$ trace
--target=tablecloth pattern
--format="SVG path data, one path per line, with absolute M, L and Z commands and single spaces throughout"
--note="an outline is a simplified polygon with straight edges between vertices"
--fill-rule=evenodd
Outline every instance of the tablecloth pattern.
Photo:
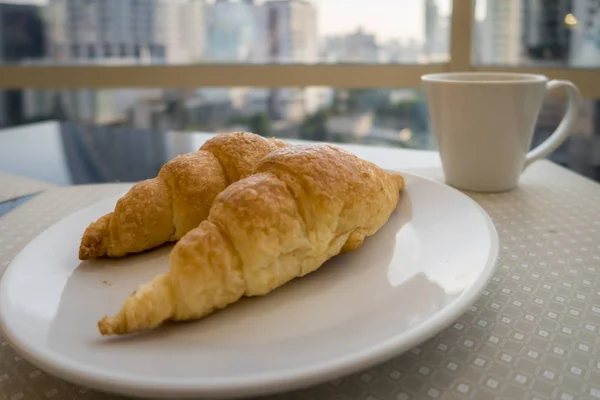
M 554 399 L 567 400 L 600 398 L 600 185 L 546 161 L 533 164 L 525 173 L 517 190 L 496 194 L 468 194 L 486 210 L 494 221 L 501 239 L 501 253 L 496 272 L 478 301 L 447 329 L 421 345 L 384 363 L 354 375 L 302 390 L 269 397 L 275 399 L 318 399 L 331 400 L 354 399 L 374 400 L 443 399 Z M 48 190 L 0 219 L 0 266 L 4 269 L 20 249 L 43 230 L 65 216 L 102 198 L 122 192 L 127 186 L 120 184 L 67 187 Z M 73 385 L 51 376 L 22 359 L 4 339 L 0 337 L 0 399 L 105 399 L 117 397 Z
M 43 191 L 51 188 L 55 188 L 56 185 L 46 182 L 39 181 L 18 176 L 6 173 L 0 171 L 0 202 L 14 199 Z

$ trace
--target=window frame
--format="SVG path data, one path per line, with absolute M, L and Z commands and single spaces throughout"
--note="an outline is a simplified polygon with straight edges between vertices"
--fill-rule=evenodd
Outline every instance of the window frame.
M 54 89 L 145 88 L 264 87 L 268 88 L 322 86 L 337 88 L 421 88 L 421 76 L 430 73 L 462 71 L 482 71 L 515 72 L 543 74 L 552 79 L 567 79 L 577 85 L 585 98 L 600 98 L 600 69 L 485 66 L 474 66 L 471 60 L 472 36 L 472 25 L 475 0 L 453 0 L 450 30 L 449 62 L 429 64 L 277 64 L 255 65 L 246 64 L 144 65 L 119 66 L 115 65 L 97 66 L 17 65 L 0 65 L 0 89 L 38 88 L 43 89 Z

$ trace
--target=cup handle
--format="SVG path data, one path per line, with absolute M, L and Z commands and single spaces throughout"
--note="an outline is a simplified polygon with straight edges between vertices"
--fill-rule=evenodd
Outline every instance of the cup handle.
M 550 154 L 566 140 L 579 115 L 582 101 L 581 95 L 577 87 L 569 81 L 561 80 L 552 80 L 546 83 L 547 91 L 564 88 L 568 96 L 568 107 L 567 112 L 554 132 L 542 143 L 527 153 L 525 161 L 525 168 L 533 162 Z

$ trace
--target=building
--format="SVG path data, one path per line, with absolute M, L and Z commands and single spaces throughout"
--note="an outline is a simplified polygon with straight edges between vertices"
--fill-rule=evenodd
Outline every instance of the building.
M 260 8 L 250 1 L 234 0 L 217 0 L 207 9 L 206 28 L 206 55 L 205 60 L 209 62 L 246 63 L 264 62 L 264 52 L 265 44 L 261 40 L 261 21 Z
M 49 0 L 47 7 L 48 51 L 49 58 L 56 64 L 79 62 L 77 63 L 164 63 L 166 54 L 164 35 L 158 22 L 158 0 L 100 0 L 96 1 L 78 0 Z
M 266 19 L 267 58 L 269 62 L 282 63 L 314 63 L 318 62 L 319 53 L 318 48 L 317 11 L 315 7 L 309 0 L 271 0 L 264 3 L 264 15 Z
M 424 53 L 427 55 L 432 53 L 435 41 L 437 31 L 438 27 L 438 9 L 437 5 L 434 0 L 425 0 L 425 36 Z
M 440 15 L 437 4 L 435 0 L 426 0 L 425 5 L 425 41 L 423 51 L 426 62 L 444 62 L 448 60 L 449 56 L 450 19 L 448 15 Z
M 572 18 L 571 22 L 573 25 L 572 33 L 570 37 L 570 45 L 571 51 L 569 55 L 569 62 L 570 66 L 584 68 L 598 68 L 600 65 L 600 2 L 593 0 L 577 0 L 573 2 Z
M 523 31 L 522 18 L 523 13 L 522 0 L 488 0 L 486 3 L 486 15 L 484 20 L 475 25 L 475 30 L 476 62 L 482 64 L 509 65 L 514 65 L 519 64 L 522 60 L 522 43 Z
M 321 58 L 324 62 L 333 63 L 380 63 L 380 48 L 374 34 L 366 33 L 362 28 L 358 28 L 355 32 L 346 35 L 332 36 L 326 38 L 324 42 L 323 53 Z
M 249 0 L 215 0 L 213 4 L 206 7 L 206 42 L 205 53 L 201 61 L 211 63 L 242 63 L 246 64 L 261 63 L 265 61 L 264 25 L 260 6 Z M 254 113 L 265 111 L 264 102 L 261 110 L 260 101 L 253 100 L 260 97 L 265 90 L 251 88 L 204 88 L 197 90 L 197 97 L 189 107 L 193 125 L 200 124 L 215 126 L 235 116 L 243 116 Z
M 34 5 L 0 3 L 0 64 L 10 64 L 28 62 L 33 62 L 45 56 L 45 41 L 44 22 L 42 16 L 42 8 Z M 0 92 L 0 126 L 10 126 L 27 122 L 27 117 L 23 108 L 23 90 L 5 90 Z
M 569 52 L 572 29 L 565 21 L 566 16 L 572 12 L 573 0 L 523 0 L 523 45 L 525 53 L 525 57 L 534 60 L 536 65 L 544 62 L 548 62 L 553 64 L 560 63 L 564 63 L 568 61 Z
M 49 0 L 47 8 L 47 25 L 49 41 L 48 55 L 54 63 L 96 63 L 108 64 L 188 63 L 201 58 L 204 45 L 204 25 L 205 4 L 203 0 Z
M 206 39 L 206 30 L 207 20 L 206 16 L 207 8 L 206 0 L 189 0 L 189 5 L 186 11 L 187 18 L 186 23 L 188 27 L 186 34 L 189 38 L 190 41 L 189 46 L 190 62 L 194 63 L 202 61 L 205 53 Z
M 600 65 L 600 3 L 596 0 L 574 0 L 571 23 L 574 24 L 574 27 L 570 42 L 569 66 L 581 68 L 598 68 Z M 588 163 L 590 171 L 585 171 L 592 179 L 600 180 L 600 99 L 590 99 L 589 102 L 593 111 L 591 112 L 592 126 L 587 135 L 589 139 L 585 141 L 582 146 L 588 151 L 585 157 L 578 155 L 582 163 Z
M 293 63 L 317 63 L 319 58 L 319 48 L 317 24 L 317 10 L 312 2 L 305 0 L 271 0 L 264 3 L 262 7 L 265 23 L 266 62 L 284 64 Z M 275 89 L 270 91 L 267 105 L 270 117 L 275 120 L 283 120 L 300 122 L 308 115 L 318 110 L 322 105 L 323 99 L 328 97 L 326 93 L 329 89 L 319 88 L 289 89 Z
M 206 10 L 207 6 L 204 0 L 159 0 L 157 7 L 157 24 L 158 36 L 163 38 L 165 50 L 165 62 L 169 64 L 185 64 L 201 62 L 203 59 L 205 47 L 206 25 L 207 21 L 206 14 Z
M 600 19 L 600 5 L 599 1 L 577 0 L 529 0 L 524 3 L 524 28 L 523 45 L 527 61 L 535 65 L 564 65 L 570 67 L 588 67 L 597 68 L 600 63 L 599 35 Z M 596 179 L 600 176 L 600 108 L 598 99 L 586 99 L 583 104 L 575 126 L 569 139 L 549 156 L 551 160 Z M 547 97 L 538 117 L 533 139 L 533 146 L 540 144 L 552 134 L 566 113 L 567 101 L 562 97 Z
M 49 0 L 45 12 L 45 21 L 47 40 L 45 58 L 37 63 L 52 64 L 98 64 L 102 65 L 184 63 L 190 62 L 194 56 L 199 57 L 203 45 L 190 40 L 193 17 L 201 13 L 203 1 L 197 0 Z M 136 89 L 47 91 L 27 89 L 23 101 L 26 116 L 31 119 L 49 117 L 95 124 L 106 124 L 121 123 L 127 120 L 130 110 L 143 99 L 162 97 L 162 91 L 158 89 L 140 90 Z

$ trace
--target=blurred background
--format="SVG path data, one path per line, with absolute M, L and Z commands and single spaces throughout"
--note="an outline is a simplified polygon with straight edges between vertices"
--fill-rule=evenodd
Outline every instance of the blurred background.
M 600 181 L 600 0 L 263 0 L 24 0 L 0 2 L 0 63 L 11 69 L 0 69 L 0 129 L 48 121 L 60 124 L 62 146 L 71 146 L 69 139 L 86 130 L 88 139 L 79 139 L 78 150 L 92 152 L 112 133 L 113 141 L 135 131 L 135 144 L 142 149 L 144 141 L 158 140 L 156 132 L 217 132 L 247 130 L 267 136 L 418 149 L 435 149 L 436 145 L 428 123 L 427 109 L 419 78 L 422 73 L 463 69 L 538 72 L 575 81 L 587 99 L 573 135 L 552 157 L 554 161 Z M 533 145 L 542 141 L 554 130 L 565 112 L 566 102 L 560 95 L 547 98 L 538 121 Z M 132 85 L 115 86 L 111 83 L 146 70 L 151 71 Z M 198 84 L 181 86 L 180 79 Z M 92 129 L 101 139 L 89 139 Z M 69 84 L 69 73 L 79 83 Z M 210 66 L 228 66 L 222 72 Z M 87 67 L 104 67 L 87 73 Z

